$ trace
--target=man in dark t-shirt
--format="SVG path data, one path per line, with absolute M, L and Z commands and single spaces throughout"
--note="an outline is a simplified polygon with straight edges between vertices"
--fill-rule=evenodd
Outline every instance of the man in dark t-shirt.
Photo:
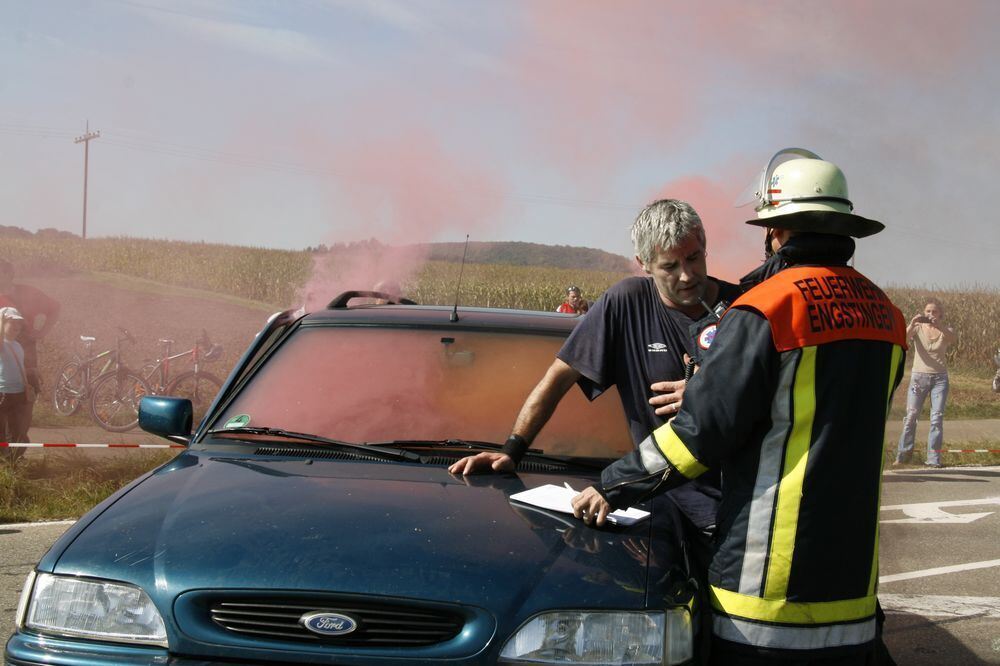
M 698 359 L 705 350 L 698 343 L 710 338 L 718 318 L 712 310 L 699 305 L 702 311 L 691 316 L 678 309 L 664 306 L 653 279 L 636 277 L 623 280 L 612 287 L 598 300 L 565 342 L 556 357 L 581 374 L 576 383 L 592 401 L 613 385 L 618 389 L 633 441 L 636 446 L 648 435 L 647 427 L 662 425 L 679 407 L 679 400 L 658 409 L 651 388 L 654 384 L 683 383 L 686 369 L 685 358 Z M 670 496 L 699 530 L 710 529 L 715 523 L 715 514 L 719 497 L 718 475 L 676 489 Z M 731 303 L 740 293 L 738 286 L 707 277 L 714 285 L 717 296 L 711 305 L 720 302 Z
M 0 257 L 0 306 L 15 307 L 25 319 L 24 327 L 19 339 L 24 351 L 24 363 L 27 379 L 36 391 L 40 391 L 41 385 L 38 368 L 37 344 L 50 331 L 57 321 L 60 309 L 60 304 L 37 288 L 27 285 L 14 282 L 14 266 L 8 261 Z M 31 426 L 34 403 L 25 401 L 22 414 L 25 431 Z
M 517 462 L 551 416 L 564 394 L 577 383 L 591 401 L 612 385 L 617 386 L 635 446 L 648 436 L 650 426 L 659 427 L 678 410 L 683 397 L 686 356 L 697 360 L 710 343 L 717 315 L 713 310 L 722 301 L 732 302 L 739 293 L 737 286 L 708 277 L 705 256 L 706 239 L 701 220 L 691 206 L 682 201 L 667 199 L 652 203 L 639 214 L 631 230 L 637 261 L 649 278 L 628 278 L 614 285 L 590 307 L 520 411 L 503 452 L 485 452 L 459 460 L 448 469 L 455 474 L 514 470 Z M 702 547 L 714 523 L 719 494 L 717 477 L 676 489 L 671 496 L 695 528 Z

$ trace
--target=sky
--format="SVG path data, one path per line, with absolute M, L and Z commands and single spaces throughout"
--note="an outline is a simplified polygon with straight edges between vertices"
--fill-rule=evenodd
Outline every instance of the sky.
M 756 266 L 762 256 L 762 231 L 744 224 L 754 210 L 733 205 L 775 152 L 790 145 L 810 149 L 844 169 L 857 213 L 886 223 L 885 232 L 859 242 L 855 266 L 883 285 L 1000 289 L 1000 220 L 993 195 L 1000 159 L 1000 2 L 855 1 L 643 2 L 432 0 L 0 0 L 0 224 L 81 231 L 84 146 L 73 142 L 88 127 L 102 135 L 89 143 L 88 236 L 136 236 L 292 249 L 372 238 L 391 244 L 432 241 L 521 241 L 594 247 L 632 257 L 628 228 L 643 205 L 664 195 L 690 201 L 700 213 L 708 231 L 709 272 L 733 280 Z

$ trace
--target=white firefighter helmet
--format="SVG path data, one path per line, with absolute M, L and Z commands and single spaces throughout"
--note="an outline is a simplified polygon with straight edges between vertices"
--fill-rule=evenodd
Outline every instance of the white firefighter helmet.
M 863 237 L 879 232 L 885 227 L 881 223 L 853 214 L 853 204 L 849 198 L 846 178 L 840 168 L 810 151 L 799 148 L 785 148 L 774 155 L 761 175 L 754 195 L 757 218 L 746 223 L 759 226 Z

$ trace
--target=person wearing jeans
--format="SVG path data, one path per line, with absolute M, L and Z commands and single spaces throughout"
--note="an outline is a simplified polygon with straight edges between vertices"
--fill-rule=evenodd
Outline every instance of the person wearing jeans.
M 946 351 L 957 339 L 957 334 L 944 323 L 944 308 L 936 299 L 928 298 L 923 313 L 912 317 L 907 332 L 913 354 L 913 362 L 909 387 L 907 393 L 907 406 L 895 464 L 907 463 L 911 459 L 914 446 L 917 420 L 926 398 L 930 395 L 930 424 L 926 465 L 933 467 L 941 467 L 940 454 L 943 442 L 943 415 L 949 388 L 949 382 L 946 361 Z

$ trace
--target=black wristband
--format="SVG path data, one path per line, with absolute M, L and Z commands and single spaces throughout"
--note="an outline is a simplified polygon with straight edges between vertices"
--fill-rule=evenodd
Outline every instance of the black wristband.
M 524 454 L 527 450 L 529 446 L 528 442 L 520 435 L 512 434 L 507 439 L 501 451 L 511 457 L 515 464 L 519 463 Z

